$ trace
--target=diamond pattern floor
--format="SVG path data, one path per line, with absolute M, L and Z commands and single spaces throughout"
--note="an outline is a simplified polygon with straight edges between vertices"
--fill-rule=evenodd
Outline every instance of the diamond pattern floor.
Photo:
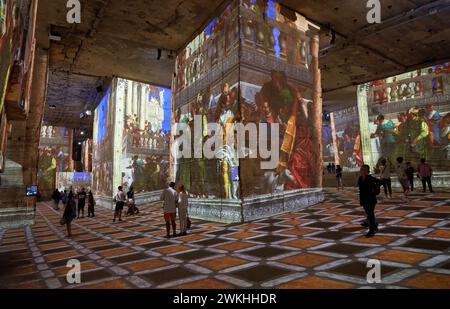
M 381 230 L 376 237 L 368 239 L 363 236 L 365 230 L 359 226 L 364 214 L 357 204 L 357 191 L 350 189 L 340 192 L 327 188 L 325 202 L 294 213 L 284 214 L 243 224 L 228 225 L 194 220 L 192 229 L 189 235 L 168 240 L 164 238 L 165 232 L 159 204 L 144 206 L 140 215 L 115 224 L 111 222 L 112 211 L 96 207 L 97 217 L 76 220 L 73 226 L 74 238 L 65 238 L 65 228 L 59 225 L 60 213 L 52 209 L 49 203 L 38 204 L 35 226 L 0 231 L 0 288 L 278 288 L 361 288 L 365 287 L 390 288 L 450 288 L 450 190 L 441 190 L 433 195 L 416 193 L 407 205 L 396 199 L 379 203 L 377 210 Z M 365 280 L 367 259 L 380 259 L 382 269 L 382 284 L 370 285 Z M 66 282 L 67 262 L 70 258 L 81 261 L 81 284 L 71 285 Z

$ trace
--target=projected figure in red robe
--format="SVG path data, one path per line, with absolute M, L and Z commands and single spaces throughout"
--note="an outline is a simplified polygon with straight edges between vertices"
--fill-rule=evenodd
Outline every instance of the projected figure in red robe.
M 315 156 L 313 149 L 312 138 L 310 128 L 308 108 L 307 103 L 303 98 L 301 91 L 297 89 L 295 102 L 291 112 L 296 116 L 296 131 L 293 150 L 288 167 L 291 174 L 292 181 L 287 183 L 286 188 L 289 190 L 301 188 L 310 188 L 311 186 L 313 177 L 311 177 L 314 170 L 314 164 L 317 159 Z

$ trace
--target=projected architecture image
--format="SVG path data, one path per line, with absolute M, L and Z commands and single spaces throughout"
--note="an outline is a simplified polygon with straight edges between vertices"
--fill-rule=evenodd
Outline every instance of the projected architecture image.
M 137 196 L 138 203 L 144 203 L 159 198 L 160 191 L 166 186 L 170 172 L 169 152 L 171 108 L 171 90 L 162 87 L 158 87 L 119 78 L 115 78 L 95 111 L 94 126 L 93 189 L 100 202 L 112 207 L 113 196 L 118 186 L 123 186 L 124 190 L 129 190 L 132 186 Z
M 182 183 L 198 200 L 191 199 L 191 216 L 206 219 L 228 222 L 238 222 L 303 207 L 311 203 L 317 203 L 323 199 L 321 187 L 321 155 L 320 151 L 321 125 L 320 79 L 317 58 L 317 35 L 319 28 L 294 11 L 283 9 L 274 1 L 233 1 L 220 16 L 213 19 L 204 30 L 177 55 L 174 97 L 175 123 L 193 124 L 194 116 L 200 115 L 203 123 L 214 122 L 220 124 L 224 131 L 227 124 L 248 123 L 272 125 L 277 124 L 280 128 L 278 150 L 280 156 L 275 168 L 264 170 L 260 168 L 261 158 L 238 158 L 238 149 L 225 145 L 216 150 L 216 159 L 194 158 L 181 158 L 174 161 L 174 173 L 176 181 Z M 194 137 L 204 141 L 209 137 L 204 123 L 203 135 Z

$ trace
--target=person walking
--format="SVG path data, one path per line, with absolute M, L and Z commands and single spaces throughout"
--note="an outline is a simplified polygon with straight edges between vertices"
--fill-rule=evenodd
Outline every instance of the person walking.
M 176 206 L 178 199 L 178 195 L 175 189 L 175 183 L 171 181 L 168 188 L 164 189 L 160 197 L 160 200 L 163 201 L 164 214 L 164 218 L 166 225 L 167 238 L 170 238 L 170 226 L 172 226 L 173 233 L 173 237 L 176 237 Z
M 382 159 L 381 161 L 380 170 L 380 179 L 382 183 L 384 189 L 385 197 L 391 199 L 392 197 L 392 189 L 391 178 L 390 165 L 386 159 Z
M 367 224 L 369 228 L 368 233 L 364 236 L 369 237 L 373 237 L 378 231 L 375 215 L 375 207 L 377 203 L 377 193 L 378 195 L 381 184 L 379 180 L 369 174 L 370 172 L 370 167 L 367 165 L 363 165 L 360 170 L 360 176 L 358 180 L 359 193 L 360 201 L 360 205 L 364 208 L 367 218 Z
M 84 213 L 86 197 L 87 197 L 86 192 L 84 188 L 83 187 L 79 193 L 78 191 L 78 220 L 80 217 L 80 211 L 82 215 L 82 218 L 84 218 Z
M 73 193 L 68 194 L 68 200 L 66 205 L 64 209 L 63 218 L 62 216 L 61 223 L 65 225 L 66 225 L 67 232 L 67 236 L 70 237 L 72 236 L 72 232 L 71 225 L 72 221 L 76 218 L 76 204 L 75 202 Z
M 61 200 L 64 207 L 64 209 L 67 204 L 68 202 L 68 197 L 67 190 L 64 190 L 61 196 Z
M 337 190 L 342 190 L 344 189 L 343 180 L 343 170 L 341 166 L 339 165 L 337 165 L 336 168 L 336 176 L 337 186 Z
M 188 197 L 189 197 L 185 189 L 184 185 L 179 186 L 178 208 L 178 212 L 180 223 L 180 235 L 183 236 L 187 235 L 188 215 Z
M 127 201 L 128 205 L 127 216 L 132 215 L 140 213 L 139 212 L 138 208 L 136 207 L 134 190 L 133 186 L 131 186 L 128 191 L 126 195 L 127 195 Z
M 406 167 L 404 163 L 403 162 L 403 158 L 398 156 L 397 160 L 396 173 L 403 190 L 403 193 L 402 200 L 406 202 L 408 201 L 408 195 L 410 190 L 409 186 L 409 182 L 406 171 Z
M 90 190 L 88 194 L 88 217 L 95 217 L 95 204 L 96 204 L 92 191 Z
M 53 193 L 52 194 L 52 198 L 54 205 L 54 210 L 59 210 L 59 204 L 61 197 L 61 195 L 59 191 L 57 190 L 59 189 L 55 189 Z
M 414 176 L 415 170 L 412 166 L 410 162 L 407 162 L 406 165 L 406 173 L 409 183 L 410 187 L 410 191 L 413 192 L 414 190 Z
M 118 221 L 122 221 L 122 212 L 124 208 L 126 197 L 124 192 L 123 191 L 123 187 L 121 186 L 119 186 L 117 191 L 114 197 L 115 207 L 115 209 L 113 221 L 114 223 L 116 220 L 117 217 L 118 219 Z
M 427 183 L 430 193 L 434 193 L 432 186 L 432 182 L 431 180 L 433 172 L 432 166 L 428 164 L 424 158 L 423 159 L 422 157 L 421 162 L 418 166 L 418 173 L 423 185 L 423 192 L 426 192 L 426 189 Z

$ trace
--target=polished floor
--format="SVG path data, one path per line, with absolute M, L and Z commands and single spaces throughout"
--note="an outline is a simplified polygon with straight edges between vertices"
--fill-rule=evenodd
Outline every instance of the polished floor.
M 377 210 L 381 232 L 370 239 L 364 237 L 365 230 L 359 225 L 364 215 L 356 200 L 357 196 L 354 188 L 343 191 L 327 190 L 325 202 L 294 213 L 285 214 L 244 224 L 231 225 L 194 221 L 190 235 L 168 240 L 164 238 L 165 233 L 160 204 L 143 207 L 140 215 L 112 224 L 112 211 L 97 207 L 95 219 L 87 218 L 74 221 L 72 239 L 65 237 L 65 228 L 59 225 L 60 212 L 53 210 L 48 203 L 38 204 L 35 226 L 18 229 L 0 231 L 0 287 L 9 288 L 270 288 L 450 288 L 450 190 L 440 190 L 435 194 L 414 193 L 409 204 L 404 204 L 398 199 L 388 200 L 379 204 Z M 377 259 L 381 262 L 382 284 L 367 284 L 367 259 Z M 71 285 L 66 282 L 67 261 L 74 258 L 81 261 L 81 283 Z

